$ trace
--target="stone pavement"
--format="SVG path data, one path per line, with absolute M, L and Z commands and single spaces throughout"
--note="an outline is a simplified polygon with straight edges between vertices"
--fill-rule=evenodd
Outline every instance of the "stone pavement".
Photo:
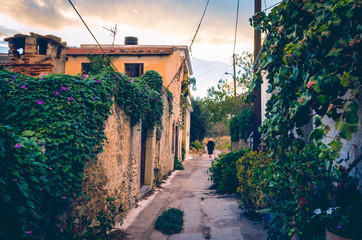
M 208 170 L 211 164 L 210 158 L 205 154 L 201 156 L 193 155 L 184 162 L 185 170 L 181 171 L 175 171 L 163 185 L 151 196 L 146 199 L 139 202 L 138 207 L 131 210 L 124 220 L 124 224 L 120 228 L 127 232 L 127 239 L 144 240 L 142 239 L 161 240 L 194 240 L 213 239 L 236 240 L 262 240 L 266 239 L 266 234 L 260 223 L 251 221 L 241 216 L 238 206 L 237 199 L 234 195 L 219 195 L 214 193 L 214 190 L 210 190 L 211 183 Z M 168 236 L 154 230 L 154 223 L 156 218 L 164 211 L 172 207 L 180 209 L 184 212 L 184 224 L 182 233 Z

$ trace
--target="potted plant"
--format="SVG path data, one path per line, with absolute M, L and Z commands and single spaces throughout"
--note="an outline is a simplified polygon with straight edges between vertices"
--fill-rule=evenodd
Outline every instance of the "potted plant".
M 338 174 L 338 181 L 333 183 L 333 185 L 329 194 L 329 206 L 323 211 L 319 209 L 316 213 L 320 215 L 321 219 L 325 224 L 326 228 L 326 240 L 358 240 L 362 239 L 362 196 L 359 188 L 357 179 L 353 178 L 349 176 L 350 168 L 347 169 L 343 167 L 337 167 L 336 170 Z

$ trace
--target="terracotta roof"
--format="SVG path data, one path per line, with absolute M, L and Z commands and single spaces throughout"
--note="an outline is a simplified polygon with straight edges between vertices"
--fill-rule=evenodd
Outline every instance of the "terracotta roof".
M 133 47 L 127 46 L 121 47 L 107 48 L 103 48 L 106 53 L 106 54 L 111 55 L 169 55 L 173 53 L 176 49 L 175 47 L 166 47 L 148 46 L 144 46 L 138 45 L 140 46 L 131 46 Z M 85 48 L 69 47 L 67 48 L 66 49 L 66 54 L 69 55 L 76 55 L 103 54 L 103 51 L 99 48 Z

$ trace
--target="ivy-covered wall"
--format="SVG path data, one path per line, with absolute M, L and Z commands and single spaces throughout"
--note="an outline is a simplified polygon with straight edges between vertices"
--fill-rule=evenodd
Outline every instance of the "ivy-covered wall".
M 134 204 L 139 195 L 139 177 L 141 134 L 141 128 L 154 129 L 163 126 L 168 129 L 172 128 L 161 118 L 165 113 L 169 114 L 168 104 L 162 94 L 162 78 L 156 71 L 148 71 L 140 78 L 131 79 L 124 75 L 119 75 L 109 69 L 95 76 L 50 75 L 34 78 L 5 71 L 0 71 L 0 123 L 2 135 L 0 139 L 1 159 L 1 168 L 4 172 L 0 176 L 0 211 L 2 215 L 12 216 L 13 222 L 0 222 L 0 231 L 11 239 L 22 239 L 30 235 L 36 238 L 44 235 L 46 239 L 63 239 L 63 234 L 69 226 L 65 224 L 67 220 L 73 224 L 81 222 L 84 218 L 91 221 L 102 208 L 107 211 L 106 202 L 107 195 L 115 198 L 117 212 L 122 212 Z M 61 216 L 64 221 L 58 224 L 55 220 Z M 173 164 L 173 155 L 167 157 Z

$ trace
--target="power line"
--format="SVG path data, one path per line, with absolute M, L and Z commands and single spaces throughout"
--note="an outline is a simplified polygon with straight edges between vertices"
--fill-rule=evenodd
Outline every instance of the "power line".
M 275 4 L 274 3 L 271 7 L 270 5 L 269 7 L 264 9 L 263 11 L 266 11 L 278 5 L 283 2 L 285 1 L 283 0 L 279 2 Z
M 99 43 L 95 36 L 94 36 L 92 32 L 87 25 L 80 14 L 71 1 L 72 0 L 68 0 L 71 5 L 83 23 L 93 38 L 104 54 L 107 58 L 108 60 L 112 65 L 116 71 L 120 74 L 119 70 L 116 67 L 113 63 L 109 56 L 107 55 L 102 47 Z
M 191 49 L 193 44 L 195 40 L 202 23 L 209 3 L 209 0 L 207 0 L 202 16 L 200 20 L 197 28 L 194 35 L 190 45 L 187 50 L 184 58 L 178 70 L 175 74 L 173 78 L 170 82 L 166 88 L 167 90 L 172 83 L 178 76 L 180 74 L 184 64 L 189 55 L 189 52 L 191 52 Z

